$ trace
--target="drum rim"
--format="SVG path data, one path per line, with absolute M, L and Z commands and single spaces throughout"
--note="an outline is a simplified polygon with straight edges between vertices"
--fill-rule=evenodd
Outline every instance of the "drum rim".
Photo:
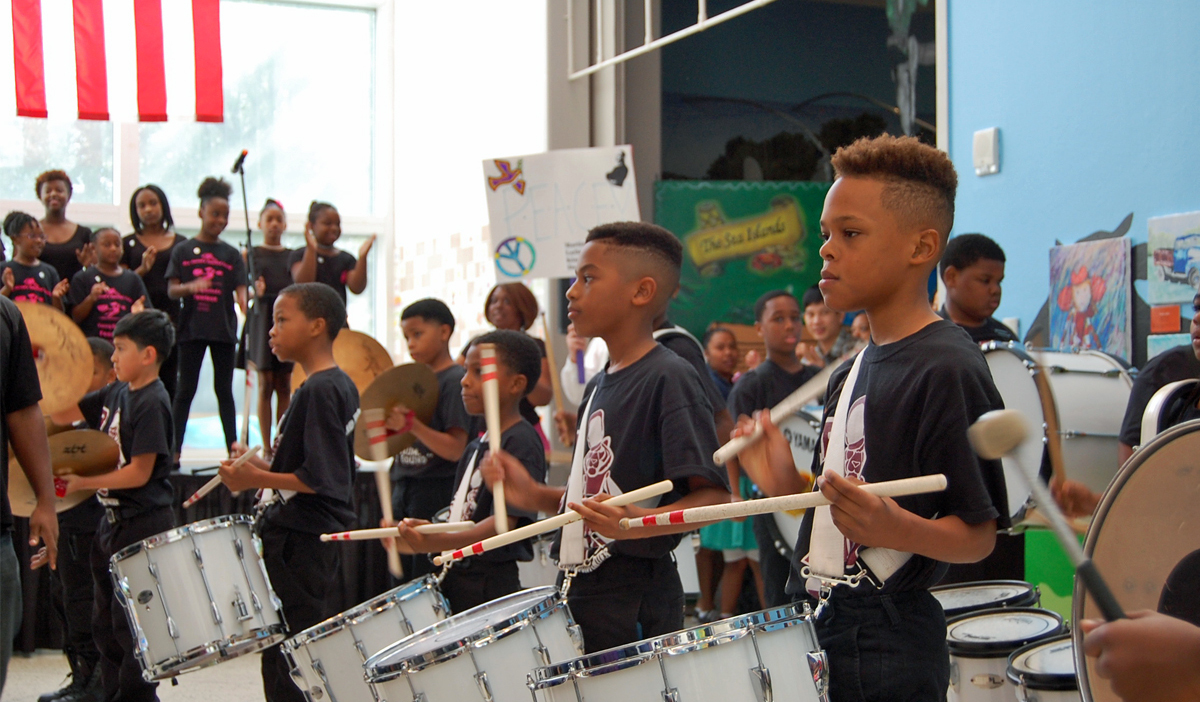
M 252 526 L 254 520 L 251 516 L 242 514 L 224 515 L 191 523 L 165 531 L 130 545 L 115 553 L 111 558 L 111 564 L 115 564 L 145 550 L 156 548 L 180 541 L 193 535 L 210 532 L 218 529 L 235 527 L 240 524 Z
M 247 634 L 237 635 L 206 643 L 170 657 L 152 663 L 147 661 L 146 652 L 140 645 L 137 650 L 138 657 L 142 659 L 144 671 L 150 674 L 152 680 L 166 679 L 188 672 L 211 666 L 234 657 L 254 653 L 284 640 L 287 636 L 287 625 L 280 621 L 255 630 Z M 217 656 L 210 661 L 198 666 L 189 667 L 189 664 L 210 656 Z M 245 646 L 250 645 L 232 656 L 225 655 L 233 648 Z
M 657 639 L 650 639 L 582 656 L 548 666 L 535 668 L 530 675 L 530 687 L 535 690 L 544 689 L 557 686 L 577 678 L 595 677 L 636 667 L 657 658 Z M 614 660 L 596 661 L 601 655 L 610 660 L 613 654 L 620 656 Z M 587 661 L 595 661 L 589 666 Z
M 971 608 L 963 607 L 957 607 L 943 610 L 949 619 L 988 609 L 1020 607 L 1028 607 L 1033 603 L 1040 601 L 1040 591 L 1036 585 L 1027 581 L 1004 579 L 995 579 L 939 585 L 929 588 L 929 592 L 935 596 L 940 592 L 973 588 L 1016 586 L 1022 586 L 1026 588 L 1026 595 Z M 1031 602 L 1025 605 L 1024 601 L 1032 597 Z
M 449 611 L 449 606 L 436 584 L 436 576 L 426 575 L 419 579 L 399 586 L 337 614 L 293 636 L 282 644 L 281 648 L 287 651 L 295 651 L 298 647 L 313 643 L 333 635 L 343 630 L 348 626 L 353 626 L 416 598 L 425 592 L 431 592 L 435 597 L 435 605 L 440 605 L 445 611 Z
M 547 586 L 523 590 L 478 606 L 424 628 L 400 640 L 364 661 L 364 671 L 369 683 L 382 683 L 406 673 L 414 673 L 455 658 L 470 649 L 481 648 L 518 632 L 535 622 L 547 618 L 563 610 L 571 627 L 574 623 L 566 602 L 555 587 Z M 496 623 L 491 626 L 474 631 L 443 645 L 420 654 L 411 655 L 385 665 L 383 661 L 390 653 L 398 653 L 419 639 L 434 636 L 467 620 L 467 615 L 493 603 L 541 591 L 545 596 L 514 616 Z
M 996 658 L 998 653 L 1008 654 L 1021 647 L 1037 642 L 1043 641 L 1052 636 L 1058 636 L 1066 630 L 1062 616 L 1052 610 L 1030 607 L 1000 607 L 981 610 L 955 617 L 947 621 L 947 646 L 952 657 L 967 658 Z M 1052 619 L 1056 622 L 1056 626 L 1050 631 L 1034 638 L 1000 641 L 981 642 L 957 641 L 950 638 L 949 631 L 952 626 L 970 619 L 999 615 L 1013 615 L 1024 614 L 1041 616 Z
M 1016 666 L 1021 658 L 1040 648 L 1057 645 L 1065 641 L 1072 643 L 1072 660 L 1074 664 L 1074 644 L 1072 634 L 1068 632 L 1051 638 L 1029 644 L 1018 649 L 1009 655 L 1006 671 L 1007 678 L 1015 685 L 1035 690 L 1055 691 L 1072 690 L 1078 690 L 1077 673 L 1072 675 L 1053 673 L 1039 673 L 1024 669 L 1018 670 Z
M 1103 494 L 1087 530 L 1083 546 L 1084 553 L 1090 559 L 1093 555 L 1100 532 L 1120 492 L 1136 471 L 1164 446 L 1178 438 L 1200 430 L 1200 418 L 1181 423 L 1169 428 L 1155 436 L 1151 441 L 1138 448 L 1118 471 Z M 1086 658 L 1083 652 L 1082 638 L 1084 633 L 1080 627 L 1075 627 L 1072 632 L 1076 671 L 1083 702 L 1093 702 Z M 1081 579 L 1076 578 L 1073 592 L 1072 619 L 1077 622 L 1084 620 L 1084 606 L 1088 594 Z

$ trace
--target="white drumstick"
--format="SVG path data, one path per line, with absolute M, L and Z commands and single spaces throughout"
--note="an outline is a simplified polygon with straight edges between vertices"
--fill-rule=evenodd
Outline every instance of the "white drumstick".
M 481 369 L 485 417 L 491 456 L 495 459 L 501 447 L 502 434 L 499 401 L 499 391 L 495 345 L 490 343 L 480 344 Z M 498 535 L 509 531 L 506 501 L 503 482 L 499 481 L 492 486 L 494 523 Z
M 716 521 L 768 513 L 797 510 L 828 505 L 829 501 L 820 491 L 806 493 L 698 507 L 655 514 L 633 519 L 625 518 L 620 521 L 620 529 Z M 878 496 L 894 497 L 942 491 L 946 488 L 947 480 L 942 473 L 911 478 L 860 485 L 863 490 Z
M 836 361 L 828 364 L 817 374 L 771 409 L 770 416 L 773 423 L 777 424 L 823 396 L 826 392 L 829 380 L 833 373 L 844 361 L 854 357 L 863 347 L 860 345 Z M 757 426 L 752 434 L 733 438 L 714 453 L 713 459 L 718 465 L 722 465 L 735 458 L 738 453 L 761 438 L 763 434 L 761 426 Z
M 378 496 L 381 508 L 381 514 L 386 523 L 394 522 L 394 516 L 391 495 L 391 484 L 389 471 L 385 468 L 377 466 L 375 473 Z M 404 569 L 396 546 L 394 542 L 385 547 L 386 552 L 388 570 L 396 579 L 404 578 Z M 384 531 L 394 535 L 398 532 L 395 527 L 369 531 Z M 375 455 L 375 449 L 373 445 L 371 454 Z M 323 534 L 321 540 L 327 540 Z
M 434 564 L 438 566 L 502 547 L 518 541 L 555 530 L 583 518 L 577 512 L 569 511 L 508 532 L 504 534 L 491 537 L 461 549 L 448 552 L 434 558 Z M 607 503 L 613 506 L 624 506 L 666 493 L 674 489 L 671 481 L 665 480 L 609 499 Z
M 323 534 L 319 536 L 322 542 L 339 541 L 354 541 L 393 538 L 398 536 L 398 527 L 384 527 Z M 476 523 L 469 521 L 440 523 L 425 524 L 413 528 L 416 532 L 424 534 L 431 534 L 454 533 L 468 530 L 474 527 Z
M 218 487 L 222 482 L 220 475 L 214 477 L 183 502 L 182 506 L 185 510 Z M 260 452 L 262 447 L 259 445 L 255 445 L 231 464 L 236 467 L 245 463 Z

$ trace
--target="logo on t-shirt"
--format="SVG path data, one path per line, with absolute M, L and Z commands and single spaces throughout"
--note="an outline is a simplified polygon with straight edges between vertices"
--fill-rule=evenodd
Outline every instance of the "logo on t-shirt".
M 845 446 L 843 470 L 845 476 L 863 480 L 866 459 L 865 428 L 865 407 L 866 399 L 865 395 L 852 402 L 850 407 L 845 430 Z M 822 466 L 827 454 L 834 418 L 828 416 L 823 428 L 821 446 Z M 856 563 L 860 545 L 846 538 L 845 564 L 848 568 Z
M 583 472 L 585 480 L 583 494 L 584 499 L 603 493 L 613 496 L 621 495 L 622 491 L 612 479 L 611 473 L 614 457 L 611 438 L 605 434 L 605 411 L 601 409 L 592 413 L 588 419 L 586 430 L 588 450 L 584 458 Z M 591 554 L 612 540 L 585 526 L 585 553 Z
M 102 407 L 100 426 L 114 441 L 118 447 L 118 470 L 127 466 L 120 439 L 121 412 L 119 408 L 114 412 L 108 406 Z M 106 506 L 113 507 L 121 506 L 119 500 L 108 497 L 109 490 L 102 488 L 97 491 L 99 501 Z

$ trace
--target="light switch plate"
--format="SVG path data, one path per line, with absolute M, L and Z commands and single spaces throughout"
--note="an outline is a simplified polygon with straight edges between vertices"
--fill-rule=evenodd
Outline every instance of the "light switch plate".
M 973 132 L 973 163 L 977 177 L 999 173 L 999 129 L 995 127 Z

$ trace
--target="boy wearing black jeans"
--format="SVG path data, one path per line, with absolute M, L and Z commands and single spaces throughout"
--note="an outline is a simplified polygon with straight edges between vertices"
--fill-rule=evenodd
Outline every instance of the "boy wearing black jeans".
M 589 232 L 578 263 L 576 281 L 568 291 L 569 314 L 579 334 L 604 338 L 610 352 L 610 365 L 589 382 L 578 421 L 576 458 L 566 490 L 538 484 L 504 452 L 484 466 L 489 486 L 503 478 L 509 503 L 531 511 L 558 512 L 564 503 L 585 518 L 561 530 L 557 545 L 560 566 L 575 571 L 566 599 L 582 630 L 587 651 L 594 652 L 675 631 L 683 627 L 684 595 L 671 551 L 679 544 L 679 534 L 697 528 L 695 524 L 619 530 L 620 518 L 730 501 L 726 477 L 711 460 L 717 445 L 712 409 L 696 372 L 687 362 L 654 341 L 654 326 L 678 287 L 683 246 L 670 232 L 651 224 L 626 222 L 598 226 Z M 601 495 L 617 495 L 666 479 L 675 485 L 656 508 L 613 507 L 595 498 Z
M 63 476 L 67 492 L 96 489 L 99 502 L 105 509 L 91 551 L 91 570 L 95 595 L 92 632 L 100 657 L 101 680 L 107 700 L 155 700 L 157 684 L 145 681 L 135 651 L 137 645 L 125 612 L 115 596 L 110 570 L 110 558 L 125 547 L 176 526 L 170 504 L 174 492 L 168 480 L 173 452 L 170 401 L 158 374 L 159 367 L 174 343 L 174 329 L 167 315 L 160 311 L 146 311 L 122 317 L 113 330 L 113 365 L 118 381 L 82 398 L 77 409 L 58 416 L 72 421 L 82 418 L 91 427 L 107 432 L 119 445 L 122 464 L 114 473 L 87 477 L 70 474 Z
M 285 287 L 276 298 L 269 338 L 272 351 L 280 360 L 299 364 L 307 376 L 278 425 L 272 462 L 255 457 L 235 468 L 233 458 L 222 463 L 219 474 L 231 492 L 266 487 L 278 492 L 282 499 L 266 507 L 258 526 L 266 569 L 278 597 L 290 632 L 294 635 L 336 614 L 334 588 L 340 575 L 339 544 L 320 542 L 319 534 L 350 529 L 356 518 L 353 502 L 353 478 L 356 467 L 352 440 L 359 411 L 358 391 L 349 377 L 335 363 L 331 346 L 346 322 L 346 309 L 334 289 L 319 283 L 304 283 Z M 290 666 L 277 645 L 262 651 L 261 670 L 267 702 L 306 699 L 290 677 Z
M 944 575 L 947 563 L 981 561 L 993 548 L 997 527 L 1007 526 L 1006 492 L 1000 462 L 979 460 L 968 443 L 967 429 L 981 414 L 1003 406 L 980 349 L 958 325 L 939 318 L 928 305 L 927 281 L 942 252 L 951 226 L 957 177 L 946 155 L 909 137 L 880 136 L 841 148 L 832 160 L 838 177 L 826 198 L 821 220 L 823 269 L 820 288 L 829 307 L 837 311 L 866 310 L 873 342 L 852 362 L 843 363 L 829 381 L 821 452 L 813 459 L 819 487 L 832 505 L 806 511 L 795 553 L 789 592 L 821 599 L 816 624 L 820 644 L 829 657 L 830 697 L 835 702 L 866 700 L 943 700 L 950 680 L 943 608 L 927 590 Z M 786 440 L 764 411 L 758 415 L 766 437 L 738 453 L 739 462 L 753 478 L 765 473 L 776 494 L 803 490 Z M 944 473 L 950 485 L 945 492 L 894 499 L 871 496 L 857 484 Z M 755 421 L 743 418 L 734 435 L 752 432 Z

